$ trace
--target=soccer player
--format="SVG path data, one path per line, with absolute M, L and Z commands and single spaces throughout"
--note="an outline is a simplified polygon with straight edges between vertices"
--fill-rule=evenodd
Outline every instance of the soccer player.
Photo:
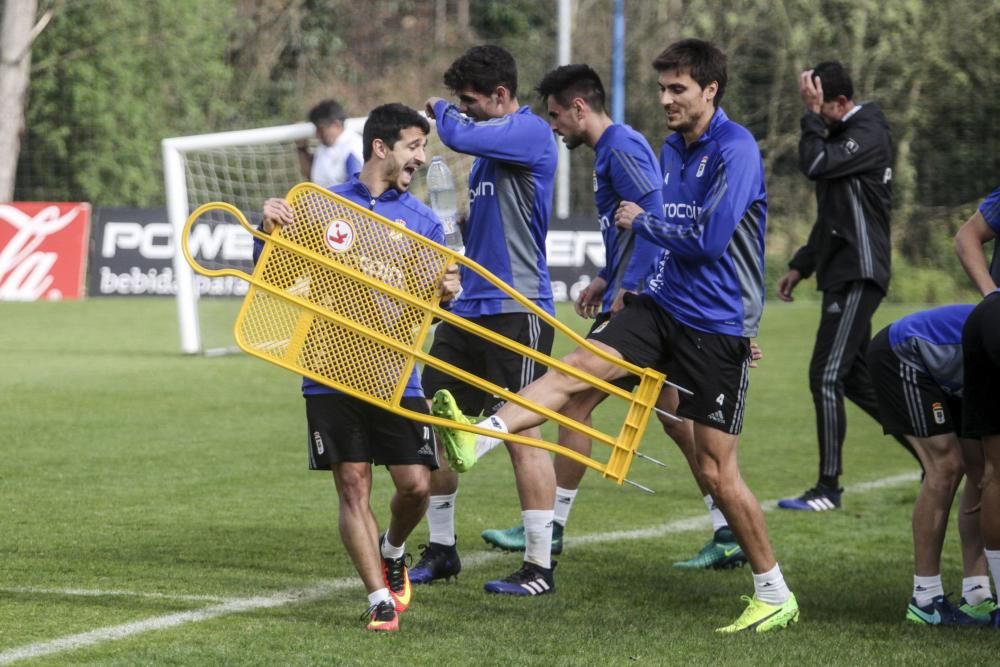
M 816 485 L 797 497 L 779 500 L 779 508 L 819 512 L 841 508 L 842 449 L 846 433 L 845 396 L 877 420 L 877 403 L 867 366 L 866 352 L 871 333 L 871 319 L 887 290 L 890 276 L 890 233 L 892 148 L 889 124 L 876 104 L 856 104 L 853 100 L 853 84 L 846 70 L 838 62 L 825 62 L 799 74 L 799 92 L 806 109 L 801 121 L 799 164 L 806 177 L 816 182 L 817 218 L 807 242 L 789 261 L 789 271 L 778 281 L 777 296 L 784 301 L 793 301 L 792 293 L 798 282 L 816 272 L 818 289 L 823 292 L 822 313 L 810 364 L 809 379 L 815 407 L 819 453 L 819 476 Z
M 995 291 L 1000 285 L 1000 187 L 997 187 L 981 204 L 969 219 L 960 228 L 954 238 L 955 249 L 961 263 L 975 286 L 984 297 Z M 987 266 L 983 252 L 983 246 L 990 242 L 994 241 L 994 250 L 991 263 Z
M 306 141 L 299 142 L 298 149 L 300 169 L 304 177 L 320 186 L 329 188 L 346 182 L 359 172 L 362 166 L 363 152 L 363 139 L 352 131 L 345 128 L 346 115 L 341 105 L 334 100 L 329 99 L 321 102 L 309 111 L 309 120 L 314 124 L 319 145 L 311 153 Z
M 546 75 L 536 89 L 546 106 L 550 125 L 571 151 L 584 144 L 595 151 L 594 194 L 599 224 L 605 245 L 606 263 L 597 276 L 580 294 L 575 303 L 576 313 L 582 317 L 595 318 L 591 334 L 623 308 L 625 295 L 639 293 L 654 272 L 662 250 L 655 244 L 613 224 L 614 213 L 622 201 L 636 202 L 647 214 L 658 216 L 662 210 L 662 177 L 656 157 L 643 136 L 627 125 L 613 123 L 606 111 L 604 86 L 598 74 L 587 64 L 574 64 L 556 68 Z M 722 568 L 742 565 L 747 560 L 731 533 L 724 517 L 698 478 L 691 422 L 661 418 L 664 430 L 680 447 L 701 487 L 716 529 L 714 537 L 695 558 L 674 564 L 681 567 Z M 561 553 L 565 526 L 586 467 L 568 458 L 556 457 L 554 462 L 557 483 L 552 553 Z M 591 412 L 607 396 L 602 391 L 591 389 L 575 395 L 563 409 L 564 415 L 589 425 Z M 505 530 L 486 530 L 483 539 L 501 549 L 519 551 L 524 549 L 524 527 L 519 526 Z M 559 444 L 589 456 L 591 449 L 591 439 L 571 429 L 559 428 Z M 659 402 L 661 408 L 672 412 L 677 408 L 678 398 L 676 389 L 665 387 Z M 628 378 L 618 383 L 631 390 L 638 379 Z
M 458 152 L 477 156 L 469 177 L 470 208 L 464 231 L 466 256 L 484 266 L 545 311 L 554 315 L 553 296 L 544 252 L 557 160 L 556 142 L 545 121 L 517 102 L 517 66 L 511 54 L 499 46 L 474 46 L 455 61 L 444 74 L 444 83 L 458 98 L 458 106 L 435 96 L 426 101 L 426 113 L 436 120 L 438 134 L 445 145 Z M 551 459 L 544 450 L 508 443 L 526 532 L 526 545 L 523 566 L 511 575 L 485 583 L 487 592 L 525 596 L 554 592 L 551 548 L 555 478 Z M 451 312 L 546 354 L 551 352 L 553 329 L 483 278 L 462 267 L 463 292 Z M 538 377 L 543 369 L 533 361 L 442 322 L 436 330 L 430 354 L 514 392 Z M 428 516 L 430 543 L 411 573 L 416 584 L 457 575 L 461 565 L 455 544 L 454 517 L 458 478 L 455 472 L 441 468 L 432 475 L 432 496 Z M 501 400 L 428 366 L 421 377 L 428 393 L 444 388 L 452 390 L 463 409 L 472 414 L 493 414 Z M 525 433 L 539 438 L 537 429 Z
M 961 264 L 985 298 L 970 314 L 963 332 L 963 358 L 965 369 L 965 390 L 962 413 L 964 434 L 969 437 L 981 437 L 990 475 L 984 480 L 982 495 L 981 527 L 986 556 L 996 590 L 1000 591 L 1000 412 L 997 408 L 1000 390 L 1000 264 L 996 250 L 1000 237 L 1000 187 L 989 195 L 956 235 L 955 244 Z M 992 271 L 987 267 L 981 246 L 991 240 L 995 241 Z M 1000 629 L 1000 611 L 994 614 L 994 626 Z
M 726 517 L 752 567 L 755 594 L 736 622 L 717 629 L 721 633 L 773 631 L 799 619 L 797 600 L 787 586 L 771 549 L 762 509 L 740 475 L 736 456 L 745 406 L 751 352 L 749 338 L 757 334 L 764 296 L 763 272 L 766 198 L 762 160 L 755 139 L 745 128 L 730 120 L 718 104 L 725 92 L 727 80 L 726 56 L 713 44 L 689 38 L 671 45 L 654 60 L 668 128 L 674 131 L 660 150 L 665 186 L 662 216 L 651 216 L 634 203 L 624 201 L 615 212 L 615 224 L 667 249 L 655 277 L 638 297 L 625 300 L 625 307 L 589 338 L 606 353 L 642 367 L 662 367 L 675 382 L 692 390 L 693 396 L 681 395 L 677 413 L 692 420 L 699 474 Z M 590 385 L 552 370 L 520 392 L 526 400 L 557 411 Z M 478 426 L 503 434 L 539 425 L 542 416 L 509 402 Z M 582 348 L 567 356 L 565 362 L 593 376 L 611 380 L 625 376 L 625 370 Z M 450 428 L 443 432 L 453 447 L 469 449 L 488 445 L 489 438 Z M 435 395 L 435 406 L 449 406 L 452 419 L 468 422 L 444 391 Z
M 430 428 L 305 378 L 301 384 L 307 410 L 309 469 L 332 471 L 339 502 L 339 530 L 344 545 L 368 592 L 367 629 L 377 631 L 399 630 L 399 614 L 410 606 L 411 592 L 405 560 L 405 540 L 424 515 L 429 497 L 430 472 L 438 467 Z M 415 110 L 401 104 L 386 104 L 371 111 L 364 127 L 364 164 L 358 176 L 330 191 L 390 219 L 405 221 L 406 227 L 438 243 L 444 243 L 443 227 L 431 209 L 407 192 L 415 171 L 424 164 L 429 122 Z M 396 490 L 390 504 L 391 517 L 387 532 L 381 536 L 371 507 L 372 463 L 387 466 Z M 284 199 L 269 199 L 264 203 L 262 231 L 270 234 L 276 226 L 294 223 L 294 212 Z M 410 377 L 401 402 L 403 408 L 427 414 L 428 409 L 416 371 Z M 460 289 L 457 265 L 448 270 L 440 287 L 443 301 L 449 301 Z M 263 245 L 257 242 L 256 255 Z
M 991 593 L 977 513 L 984 462 L 980 440 L 960 437 L 963 393 L 962 330 L 973 305 L 950 305 L 908 315 L 876 334 L 868 349 L 868 364 L 878 399 L 880 420 L 886 434 L 906 436 L 918 454 L 926 472 L 913 511 L 914 572 L 912 597 L 906 613 L 906 620 L 915 624 L 972 626 L 987 624 L 997 607 Z M 963 563 L 962 597 L 957 607 L 945 597 L 941 576 L 941 552 L 953 499 L 964 473 L 966 481 L 960 504 L 959 525 Z

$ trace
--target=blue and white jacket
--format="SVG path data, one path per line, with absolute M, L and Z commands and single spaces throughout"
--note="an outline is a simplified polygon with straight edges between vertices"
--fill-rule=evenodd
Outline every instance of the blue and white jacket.
M 618 289 L 637 292 L 644 288 L 656 269 L 662 248 L 628 230 L 619 229 L 614 223 L 614 213 L 621 201 L 634 202 L 651 215 L 658 215 L 662 208 L 661 175 L 655 155 L 643 136 L 627 125 L 613 124 L 606 129 L 595 146 L 594 194 L 598 217 L 606 253 L 606 263 L 598 275 L 608 283 L 603 298 L 602 311 L 609 312 Z
M 465 255 L 484 267 L 549 313 L 555 313 L 545 250 L 545 242 L 551 210 L 557 158 L 556 143 L 548 124 L 525 106 L 501 118 L 477 122 L 460 113 L 457 107 L 442 100 L 434 108 L 437 131 L 444 144 L 455 151 L 476 156 L 469 178 L 469 214 L 464 231 Z M 525 312 L 526 308 L 468 268 L 461 267 L 463 293 L 451 308 L 453 313 L 467 318 L 504 313 Z
M 767 202 L 762 159 L 755 139 L 744 127 L 730 120 L 721 108 L 716 110 L 705 133 L 689 147 L 679 132 L 669 136 L 661 149 L 660 164 L 663 175 L 663 205 L 662 218 L 640 213 L 632 223 L 638 235 L 666 248 L 657 273 L 645 291 L 679 322 L 699 331 L 750 338 L 757 334 L 764 301 L 764 244 Z

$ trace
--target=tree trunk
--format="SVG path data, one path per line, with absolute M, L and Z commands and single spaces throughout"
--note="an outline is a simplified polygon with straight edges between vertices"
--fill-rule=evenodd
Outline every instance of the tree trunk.
M 3 4 L 3 15 L 0 19 L 0 202 L 9 201 L 13 198 L 14 185 L 22 131 L 24 126 L 24 110 L 30 72 L 30 49 L 32 38 L 32 29 L 38 0 L 6 0 Z

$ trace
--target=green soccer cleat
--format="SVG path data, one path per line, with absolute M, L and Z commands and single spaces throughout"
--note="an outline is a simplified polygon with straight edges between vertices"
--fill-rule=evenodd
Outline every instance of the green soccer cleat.
M 524 526 L 522 524 L 505 530 L 495 529 L 489 529 L 482 532 L 481 537 L 489 544 L 504 551 L 515 552 L 523 552 L 526 548 Z M 563 548 L 563 540 L 564 526 L 554 521 L 551 548 L 551 555 L 561 555 Z
M 982 625 L 988 625 L 993 618 L 993 614 L 997 611 L 998 607 L 996 600 L 990 597 L 976 605 L 970 605 L 963 597 L 960 601 L 959 612 L 967 616 Z
M 443 454 L 452 470 L 459 473 L 465 472 L 475 465 L 477 459 L 476 452 L 476 434 L 451 427 L 433 426 L 440 442 L 443 446 Z M 459 409 L 452 394 L 447 389 L 441 389 L 436 392 L 433 398 L 431 411 L 434 416 L 444 418 L 462 424 L 475 424 L 472 420 L 465 416 Z
M 799 622 L 799 610 L 796 598 L 793 593 L 786 602 L 780 605 L 773 605 L 760 601 L 756 597 L 742 596 L 740 598 L 749 604 L 737 620 L 730 625 L 715 630 L 719 633 L 730 634 L 747 631 L 760 633 L 787 627 L 790 623 Z
M 729 528 L 720 528 L 693 558 L 683 561 L 675 562 L 673 566 L 682 569 L 730 569 L 743 566 L 747 562 L 747 558 Z

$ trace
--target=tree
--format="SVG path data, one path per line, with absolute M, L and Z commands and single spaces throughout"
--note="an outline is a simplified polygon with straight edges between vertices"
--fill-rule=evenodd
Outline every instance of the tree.
M 20 149 L 20 136 L 24 127 L 24 104 L 28 87 L 32 42 L 48 21 L 50 14 L 45 14 L 40 22 L 33 27 L 37 8 L 37 0 L 6 0 L 2 4 L 2 16 L 0 20 L 0 118 L 4 119 L 0 127 L 0 202 L 12 200 L 13 195 L 16 165 Z

